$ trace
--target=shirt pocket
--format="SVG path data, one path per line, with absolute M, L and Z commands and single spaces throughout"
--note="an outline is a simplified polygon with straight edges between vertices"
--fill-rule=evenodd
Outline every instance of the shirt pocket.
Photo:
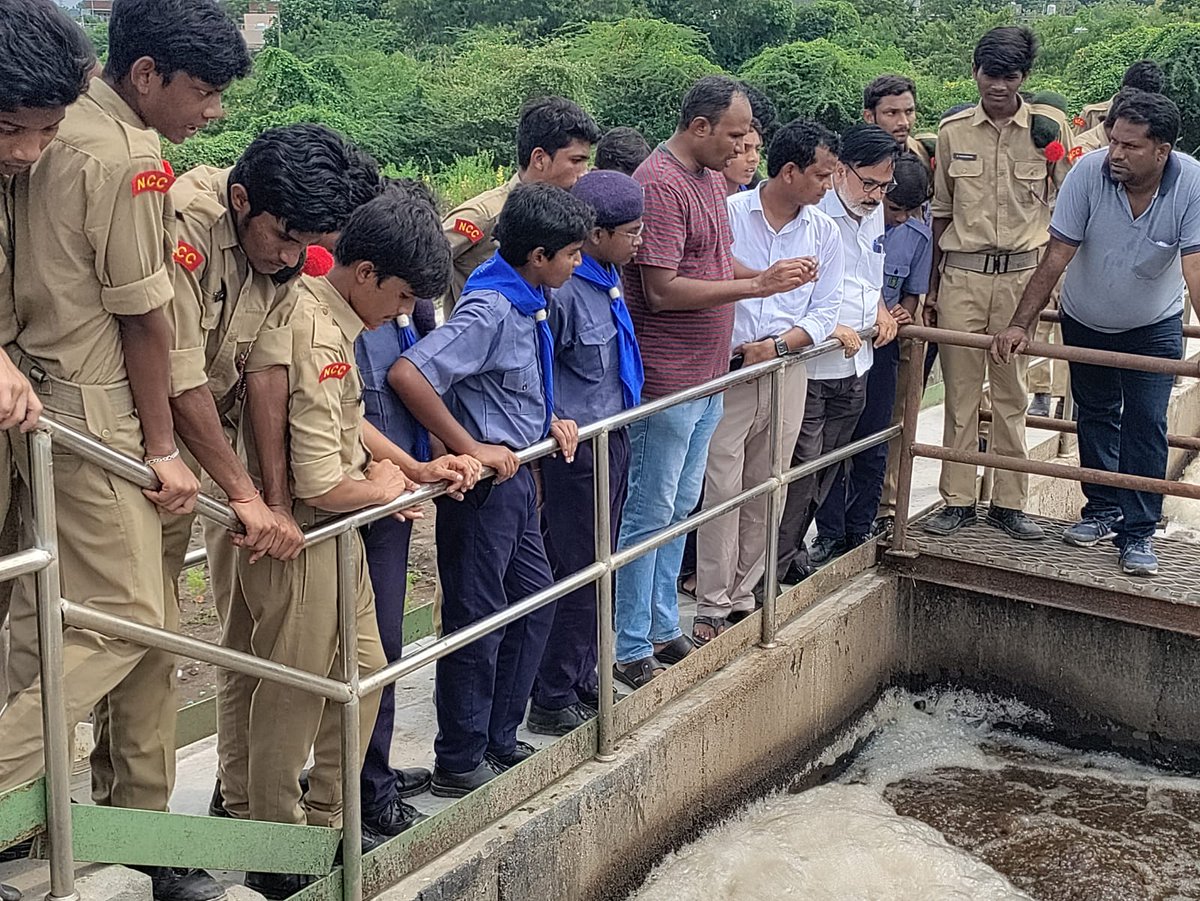
M 569 369 L 582 380 L 593 383 L 600 383 L 608 369 L 606 348 L 616 337 L 616 326 L 611 321 L 598 323 L 580 332 L 574 345 L 564 357 Z
M 882 293 L 886 306 L 891 307 L 900 301 L 904 284 L 910 272 L 910 266 L 906 263 L 893 263 L 885 260 L 884 269 L 884 277 Z
M 1019 184 L 1024 186 L 1032 199 L 1038 203 L 1044 203 L 1046 195 L 1048 178 L 1048 168 L 1045 160 L 1015 160 L 1013 164 L 1013 175 Z
M 202 331 L 206 334 L 214 330 L 220 321 L 225 302 L 226 292 L 222 289 L 215 292 L 201 291 L 202 297 L 202 305 L 200 323 Z
M 976 178 L 983 175 L 983 161 L 978 158 L 970 159 L 952 158 L 947 168 L 948 177 L 955 179 L 964 178 Z
M 1152 240 L 1149 236 L 1138 240 L 1132 270 L 1136 278 L 1150 280 L 1158 278 L 1179 258 L 1180 246 L 1178 242 Z
M 501 385 L 503 391 L 501 402 L 507 408 L 516 412 L 532 412 L 538 398 L 542 393 L 541 375 L 538 363 L 534 361 L 525 367 L 507 370 L 502 374 Z

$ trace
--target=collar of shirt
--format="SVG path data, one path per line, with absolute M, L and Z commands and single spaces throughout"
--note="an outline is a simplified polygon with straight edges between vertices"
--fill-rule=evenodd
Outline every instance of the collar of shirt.
M 1022 128 L 1029 128 L 1031 124 L 1031 113 L 1029 105 L 1022 98 L 1018 97 L 1019 103 L 1018 109 L 1006 125 L 1010 124 Z M 1002 128 L 984 112 L 982 101 L 975 106 L 971 122 L 974 127 L 986 123 L 991 124 L 998 129 Z
M 358 315 L 338 291 L 323 277 L 300 276 L 304 283 L 316 298 L 329 308 L 333 318 L 348 342 L 352 344 L 364 330 L 364 324 Z
M 119 94 L 100 77 L 89 80 L 86 96 L 110 116 L 134 128 L 145 130 L 151 129 Z
M 810 207 L 802 207 L 798 215 L 788 222 L 780 229 L 776 231 L 767 218 L 762 205 L 761 191 L 768 181 L 763 181 L 757 187 L 747 190 L 745 199 L 739 199 L 738 204 L 747 203 L 748 210 L 761 225 L 774 237 L 783 237 L 801 229 L 807 229 L 811 228 L 812 217 Z M 731 214 L 735 212 L 735 205 L 731 203 L 730 207 Z

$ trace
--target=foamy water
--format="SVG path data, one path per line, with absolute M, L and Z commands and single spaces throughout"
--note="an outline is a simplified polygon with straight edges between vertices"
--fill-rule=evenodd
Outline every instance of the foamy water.
M 988 698 L 971 692 L 938 692 L 917 696 L 893 690 L 866 717 L 830 746 L 823 763 L 832 762 L 869 734 L 871 740 L 837 781 L 794 795 L 782 791 L 761 799 L 662 861 L 630 901 L 774 901 L 778 899 L 887 899 L 893 901 L 956 899 L 987 901 L 1031 898 L 985 862 L 950 844 L 938 830 L 919 820 L 897 814 L 883 793 L 901 780 L 955 768 L 967 771 L 998 772 L 1020 757 L 1041 772 L 1102 780 L 1115 794 L 1150 789 L 1198 792 L 1199 781 L 1173 776 L 1114 755 L 1079 752 L 996 728 L 999 723 L 1015 727 L 1042 724 L 1045 716 L 1012 700 Z M 1190 892 L 1174 897 L 1198 897 Z
M 1193 541 L 1200 542 L 1200 501 L 1185 498 L 1164 496 L 1163 511 L 1168 520 L 1167 535 Z M 1200 457 L 1196 458 L 1185 469 L 1179 481 L 1193 484 L 1200 484 Z

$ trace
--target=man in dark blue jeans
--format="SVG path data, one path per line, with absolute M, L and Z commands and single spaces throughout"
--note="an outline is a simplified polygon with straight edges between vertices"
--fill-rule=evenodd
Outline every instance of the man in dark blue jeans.
M 1065 345 L 1177 359 L 1183 354 L 1181 321 L 1185 285 L 1194 307 L 1200 311 L 1200 162 L 1172 150 L 1181 126 L 1177 106 L 1161 94 L 1138 93 L 1118 102 L 1108 152 L 1094 151 L 1078 161 L 1064 182 L 1052 220 L 1050 247 L 1025 292 L 1008 328 L 994 338 L 990 354 L 1000 363 L 1023 349 L 1052 288 L 1064 270 L 1062 331 Z M 1082 467 L 1164 479 L 1168 456 L 1166 417 L 1173 379 L 1166 375 L 1070 363 L 1078 423 L 1080 461 Z M 1086 502 L 1080 522 L 1064 531 L 1064 542 L 1085 548 L 1114 537 L 1123 573 L 1152 576 L 1159 569 L 1151 538 L 1161 515 L 1161 495 L 1084 483 Z

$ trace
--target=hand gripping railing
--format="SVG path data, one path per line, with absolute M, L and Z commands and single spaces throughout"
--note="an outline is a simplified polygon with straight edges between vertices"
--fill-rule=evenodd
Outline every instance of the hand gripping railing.
M 36 571 L 46 767 L 46 802 L 52 900 L 74 899 L 70 783 L 70 756 L 62 674 L 62 629 L 65 624 L 156 648 L 309 692 L 340 704 L 343 766 L 343 901 L 362 901 L 362 878 L 359 723 L 359 697 L 378 690 L 585 585 L 598 583 L 599 700 L 596 759 L 612 761 L 617 738 L 614 725 L 612 575 L 630 562 L 758 498 L 766 496 L 769 523 L 760 646 L 772 648 L 778 623 L 776 617 L 778 525 L 788 484 L 900 435 L 902 426 L 891 427 L 798 466 L 786 468 L 782 415 L 784 368 L 843 348 L 835 339 L 788 356 L 748 367 L 580 428 L 580 441 L 594 440 L 596 562 L 509 607 L 447 635 L 410 656 L 359 680 L 354 600 L 353 529 L 445 494 L 445 485 L 424 486 L 385 505 L 362 510 L 306 532 L 306 546 L 332 539 L 338 543 L 339 679 L 328 678 L 162 629 L 146 626 L 59 597 L 51 443 L 144 488 L 158 487 L 153 471 L 139 461 L 116 452 L 90 436 L 46 418 L 29 437 L 35 547 L 0 560 L 0 580 Z M 677 405 L 701 399 L 760 378 L 770 378 L 771 477 L 723 502 L 703 510 L 628 548 L 611 548 L 608 449 L 610 433 Z M 201 494 L 196 511 L 236 532 L 241 527 L 229 506 Z M 559 450 L 556 442 L 548 438 L 517 453 L 523 465 Z M 188 564 L 203 561 L 203 552 L 188 554 Z M 876 333 L 872 328 L 858 333 L 868 340 Z

